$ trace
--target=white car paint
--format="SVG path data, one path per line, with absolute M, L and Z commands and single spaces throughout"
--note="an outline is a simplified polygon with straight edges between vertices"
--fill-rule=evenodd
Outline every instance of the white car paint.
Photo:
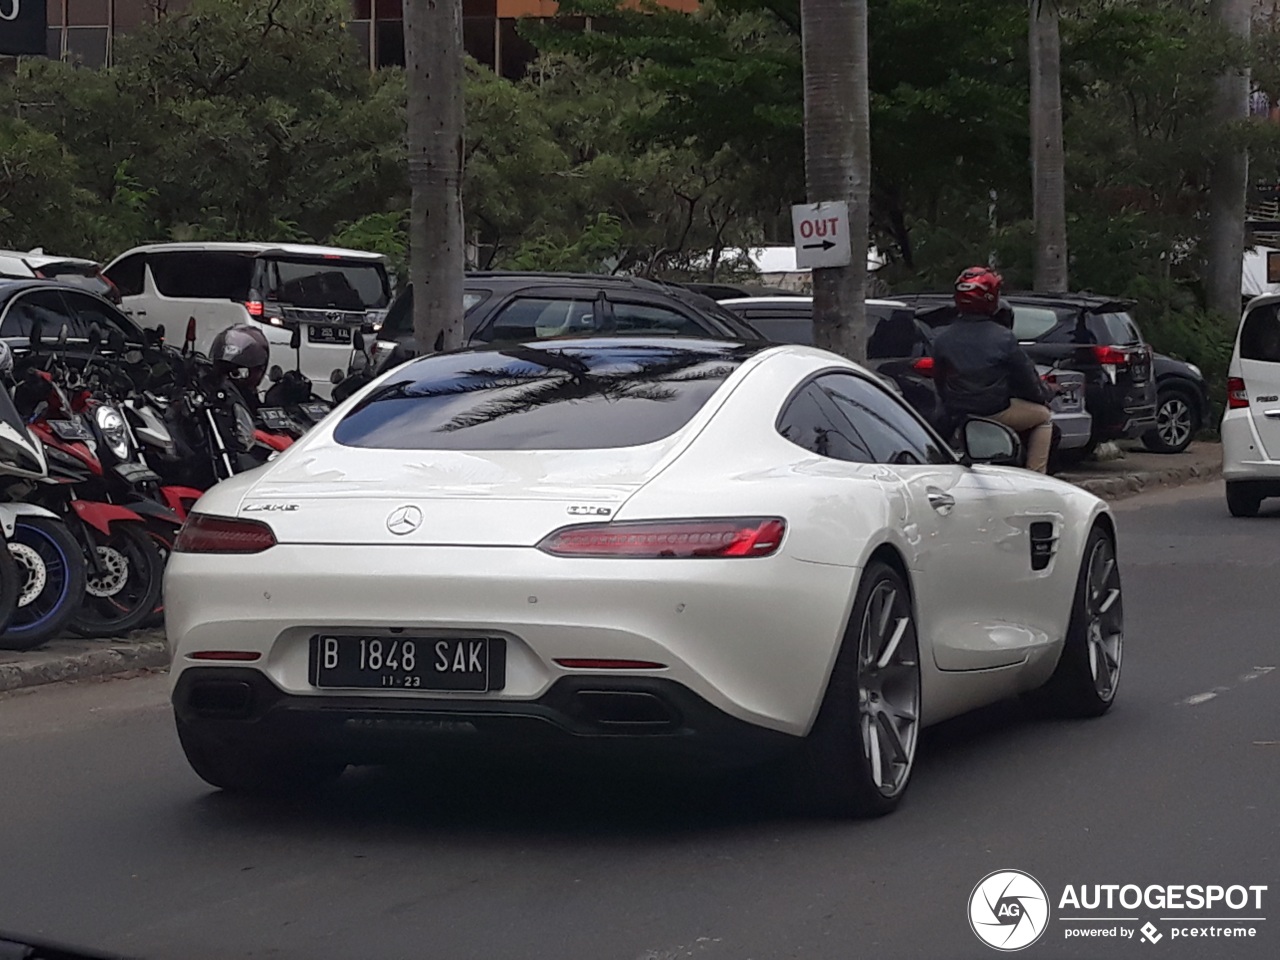
M 615 657 L 664 662 L 660 676 L 678 682 L 736 719 L 799 737 L 808 731 L 818 710 L 863 570 L 878 547 L 897 550 L 909 571 L 922 653 L 923 722 L 932 723 L 1044 683 L 1062 650 L 1086 537 L 1107 506 L 1073 485 L 1012 467 L 851 463 L 817 456 L 781 437 L 773 424 L 795 387 L 819 371 L 838 370 L 875 380 L 858 365 L 816 348 L 779 345 L 743 361 L 684 428 L 656 444 L 608 450 L 425 451 L 354 448 L 336 443 L 333 431 L 354 404 L 413 364 L 383 374 L 270 464 L 216 486 L 199 501 L 200 513 L 267 521 L 280 543 L 254 556 L 174 553 L 167 569 L 165 606 L 175 688 L 186 673 L 207 668 L 191 654 L 210 649 L 261 654 L 260 668 L 280 690 L 303 698 L 333 696 L 309 682 L 309 638 L 323 630 L 381 631 L 400 626 L 426 635 L 499 634 L 509 641 L 506 689 L 482 694 L 369 690 L 343 691 L 343 696 L 512 701 L 538 698 L 561 676 L 579 673 L 556 665 L 556 658 Z M 767 558 L 678 560 L 565 558 L 547 555 L 534 547 L 550 531 L 577 520 L 568 507 L 607 506 L 614 521 L 707 516 L 781 516 L 788 523 L 781 549 Z M 1059 537 L 1055 554 L 1044 571 L 1031 571 L 1027 526 L 1038 519 L 1050 521 Z M 391 512 L 412 503 L 425 517 L 415 535 L 399 538 L 386 528 Z M 955 508 L 941 513 L 929 501 L 939 491 L 954 498 Z

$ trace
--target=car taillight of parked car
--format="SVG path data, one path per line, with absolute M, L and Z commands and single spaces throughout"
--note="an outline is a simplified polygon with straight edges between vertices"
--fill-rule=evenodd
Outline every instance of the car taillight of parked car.
M 1094 345 L 1092 350 L 1098 363 L 1103 365 L 1124 366 L 1128 365 L 1132 359 L 1128 351 L 1114 346 Z
M 1230 377 L 1227 383 L 1227 404 L 1229 409 L 1239 409 L 1249 407 L 1248 395 L 1243 378 Z
M 933 377 L 935 370 L 935 363 L 933 357 L 920 357 L 912 363 L 912 370 L 925 377 Z

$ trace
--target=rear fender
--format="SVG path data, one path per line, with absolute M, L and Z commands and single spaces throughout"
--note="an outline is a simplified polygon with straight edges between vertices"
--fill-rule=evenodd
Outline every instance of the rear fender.
M 190 509 L 204 492 L 196 488 L 177 485 L 162 486 L 160 491 L 167 505 L 176 515 L 180 520 L 185 521 Z
M 109 536 L 112 523 L 119 522 L 130 522 L 143 523 L 142 517 L 133 510 L 120 505 L 75 499 L 70 504 L 80 520 L 97 530 L 105 536 Z
M 286 449 L 293 444 L 293 439 L 285 435 L 272 433 L 259 429 L 255 429 L 254 435 L 256 440 L 271 449 L 278 452 Z
M 176 527 L 182 524 L 184 518 L 168 506 L 151 500 L 142 499 L 130 502 L 128 507 L 147 520 L 158 520 Z
M 16 519 L 20 516 L 36 516 L 59 520 L 58 515 L 47 509 L 28 503 L 13 502 L 9 503 L 0 503 L 0 527 L 3 531 L 6 538 L 11 538 L 14 534 Z

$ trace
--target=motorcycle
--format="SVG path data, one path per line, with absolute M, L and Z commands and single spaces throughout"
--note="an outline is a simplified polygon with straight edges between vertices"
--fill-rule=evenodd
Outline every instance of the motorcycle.
M 0 552 L 0 627 L 0 649 L 29 650 L 60 634 L 80 604 L 85 592 L 85 564 L 79 545 L 55 512 L 25 500 L 40 485 L 49 482 L 43 447 L 30 433 L 5 384 L 12 379 L 14 364 L 9 346 L 0 340 L 0 538 L 4 548 Z
M 89 408 L 81 372 L 66 361 L 66 325 L 41 366 L 42 332 L 38 320 L 31 334 L 31 366 L 14 394 L 20 412 L 27 413 L 29 430 L 43 443 L 54 485 L 33 493 L 31 498 L 58 514 L 79 544 L 86 561 L 86 580 L 82 602 L 69 621 L 70 629 L 85 636 L 108 636 L 133 630 L 154 613 L 160 598 L 164 561 L 141 513 L 129 506 L 112 502 L 104 496 L 107 472 L 98 450 L 108 455 L 128 433 L 120 413 L 102 405 L 95 408 L 111 415 L 97 418 L 109 426 L 97 438 L 80 411 Z M 71 385 L 77 400 L 72 400 L 63 384 Z
M 295 327 L 289 345 L 295 352 L 296 362 L 295 369 L 286 372 L 278 365 L 273 365 L 267 375 L 272 385 L 267 391 L 258 415 L 265 428 L 287 436 L 292 440 L 300 437 L 326 417 L 332 408 L 331 404 L 314 393 L 312 381 L 302 373 L 300 355 L 301 331 Z M 342 380 L 342 371 L 335 370 L 330 382 L 337 384 Z M 353 336 L 358 343 L 363 344 L 362 334 L 357 330 Z

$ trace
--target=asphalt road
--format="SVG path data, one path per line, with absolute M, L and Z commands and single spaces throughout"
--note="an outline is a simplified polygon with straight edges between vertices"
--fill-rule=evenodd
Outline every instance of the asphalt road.
M 1156 921 L 1161 941 L 1069 939 L 1056 901 L 1046 935 L 1022 955 L 1043 958 L 1158 956 L 1234 958 L 1280 956 L 1280 669 L 1275 619 L 1280 610 L 1280 510 L 1255 521 L 1231 520 L 1217 484 L 1147 495 L 1118 505 L 1129 636 L 1119 703 L 1106 718 L 1085 722 L 1046 721 L 1010 704 L 931 730 L 923 740 L 910 796 L 897 814 L 877 822 L 837 823 L 794 819 L 747 801 L 742 784 L 601 783 L 585 772 L 576 780 L 406 778 L 378 770 L 352 773 L 321 799 L 290 807 L 236 801 L 211 792 L 184 766 L 165 706 L 164 677 L 51 687 L 0 699 L 0 928 L 148 958 L 222 958 L 568 960 L 712 958 L 980 958 L 997 956 L 969 930 L 967 904 L 973 886 L 990 871 L 1012 867 L 1034 874 L 1055 901 L 1066 884 L 1267 884 L 1253 939 L 1174 940 L 1168 909 L 1092 913 Z

